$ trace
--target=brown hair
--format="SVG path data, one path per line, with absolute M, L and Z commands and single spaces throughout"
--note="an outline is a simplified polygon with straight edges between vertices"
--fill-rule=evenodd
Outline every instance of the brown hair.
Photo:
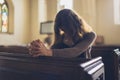
M 60 34 L 60 30 L 63 29 L 64 29 L 64 32 L 67 32 L 73 41 L 75 43 L 81 36 L 81 39 L 84 34 L 92 31 L 92 29 L 81 17 L 77 15 L 78 14 L 69 9 L 64 9 L 60 11 L 59 11 L 56 16 L 55 21 L 54 28 L 55 36 L 55 40 L 54 44 L 59 43 L 62 39 L 62 35 Z

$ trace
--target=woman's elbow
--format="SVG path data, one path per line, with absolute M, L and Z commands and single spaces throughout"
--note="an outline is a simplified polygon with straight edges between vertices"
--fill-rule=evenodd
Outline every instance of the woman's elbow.
M 97 34 L 95 32 L 91 32 L 93 33 L 92 36 L 93 41 L 95 41 L 97 37 Z
M 90 32 L 92 33 L 89 33 L 87 37 L 86 36 L 88 43 L 88 44 L 93 45 L 97 37 L 96 33 L 94 32 Z

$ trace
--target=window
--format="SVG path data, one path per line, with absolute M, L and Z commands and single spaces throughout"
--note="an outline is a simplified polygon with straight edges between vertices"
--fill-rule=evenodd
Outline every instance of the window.
M 116 24 L 120 24 L 120 0 L 114 0 L 114 23 Z
M 72 9 L 73 7 L 73 0 L 58 0 L 58 11 L 65 8 Z
M 0 32 L 8 32 L 8 6 L 5 0 L 0 0 Z
M 54 27 L 54 22 L 52 21 L 48 21 L 46 22 L 41 22 L 40 29 L 40 34 L 53 34 L 54 33 L 54 29 L 53 25 Z

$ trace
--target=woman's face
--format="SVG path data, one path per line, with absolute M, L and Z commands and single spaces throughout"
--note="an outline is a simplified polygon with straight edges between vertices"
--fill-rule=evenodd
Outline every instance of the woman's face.
M 75 45 L 74 44 L 74 43 L 71 36 L 70 37 L 69 33 L 64 31 L 60 29 L 60 34 L 63 35 L 64 35 L 63 40 L 64 44 L 68 45 L 69 46 Z

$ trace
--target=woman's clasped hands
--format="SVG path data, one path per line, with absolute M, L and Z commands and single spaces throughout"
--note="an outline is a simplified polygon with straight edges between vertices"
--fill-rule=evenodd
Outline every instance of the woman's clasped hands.
M 29 50 L 29 54 L 33 56 L 33 57 L 44 56 L 52 56 L 52 50 L 51 49 L 47 49 L 43 42 L 38 39 L 36 40 L 35 40 L 30 43 Z

